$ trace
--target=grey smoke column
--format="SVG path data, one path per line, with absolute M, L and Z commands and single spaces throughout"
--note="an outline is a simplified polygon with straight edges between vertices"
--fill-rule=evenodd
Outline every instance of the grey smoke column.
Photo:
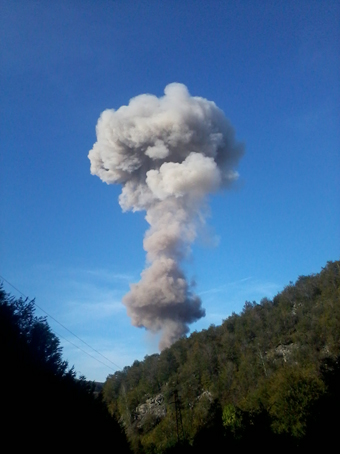
M 107 184 L 119 184 L 123 186 L 119 201 L 123 210 L 146 210 L 146 220 L 151 225 L 144 238 L 144 248 L 147 253 L 147 266 L 141 274 L 140 283 L 130 285 L 130 292 L 122 299 L 134 326 L 143 327 L 155 333 L 161 331 L 160 349 L 166 348 L 189 330 L 188 325 L 205 315 L 200 298 L 192 292 L 180 266 L 181 260 L 185 259 L 195 238 L 198 224 L 204 222 L 204 207 L 207 195 L 232 183 L 239 176 L 234 170 L 243 151 L 242 145 L 236 142 L 233 129 L 222 111 L 212 102 L 200 97 L 191 97 L 185 85 L 173 82 L 165 88 L 164 95 L 161 99 L 147 93 L 131 99 L 128 106 L 123 106 L 116 110 L 105 110 L 101 115 L 96 126 L 97 140 L 88 156 L 91 162 L 91 173 L 98 176 Z

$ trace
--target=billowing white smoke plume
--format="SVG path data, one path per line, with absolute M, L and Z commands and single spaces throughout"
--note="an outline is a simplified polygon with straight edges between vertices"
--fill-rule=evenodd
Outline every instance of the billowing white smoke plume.
M 200 298 L 192 292 L 179 263 L 190 253 L 190 245 L 195 239 L 198 224 L 204 220 L 203 209 L 207 195 L 233 182 L 238 176 L 234 169 L 242 153 L 242 146 L 235 141 L 233 129 L 222 111 L 212 102 L 200 97 L 191 97 L 186 87 L 178 82 L 165 87 L 165 94 L 161 99 L 147 93 L 131 99 L 128 106 L 123 106 L 116 110 L 105 110 L 101 115 L 96 126 L 97 140 L 89 154 L 91 173 L 97 175 L 107 184 L 119 184 L 123 186 L 119 201 L 123 210 L 146 210 L 146 220 L 151 225 L 144 238 L 144 248 L 147 253 L 147 267 L 141 274 L 141 281 L 137 284 L 131 284 L 131 291 L 122 299 L 134 326 L 143 327 L 155 333 L 161 331 L 160 349 L 166 348 L 189 330 L 188 325 L 205 315 Z

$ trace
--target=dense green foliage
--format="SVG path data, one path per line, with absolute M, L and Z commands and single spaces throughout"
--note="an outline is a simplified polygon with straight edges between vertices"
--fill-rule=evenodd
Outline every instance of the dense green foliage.
M 272 447 L 276 445 L 302 448 L 322 439 L 324 446 L 336 436 L 333 412 L 339 405 L 340 311 L 340 261 L 328 263 L 318 275 L 300 276 L 295 284 L 291 283 L 272 300 L 264 299 L 259 303 L 246 302 L 240 315 L 234 313 L 219 326 L 213 326 L 199 333 L 195 332 L 188 338 L 181 339 L 160 354 L 148 356 L 141 362 L 137 361 L 131 366 L 108 377 L 103 390 L 104 398 L 110 411 L 123 425 L 135 453 L 148 453 L 179 452 L 182 447 L 186 453 L 205 446 L 211 448 L 253 446 Z M 158 395 L 162 395 L 157 406 L 152 398 Z
M 0 287 L 0 349 L 2 370 L 1 377 L 1 425 L 2 443 L 8 451 L 16 452 L 22 449 L 38 452 L 70 450 L 87 452 L 90 448 L 105 449 L 110 448 L 113 452 L 126 453 L 130 451 L 120 426 L 108 412 L 100 396 L 94 397 L 94 384 L 86 381 L 84 377 L 77 379 L 73 368 L 69 369 L 67 362 L 62 359 L 62 351 L 59 340 L 51 330 L 45 318 L 34 316 L 34 301 L 13 298 Z
M 295 284 L 290 284 L 272 300 L 264 299 L 258 304 L 246 302 L 240 315 L 234 313 L 221 324 L 182 339 L 160 354 L 152 355 L 108 377 L 101 394 L 94 398 L 94 386 L 83 378 L 77 379 L 74 371 L 63 359 L 59 340 L 51 330 L 45 318 L 34 316 L 34 301 L 13 298 L 0 287 L 0 343 L 2 363 L 1 402 L 3 443 L 10 442 L 13 450 L 32 447 L 37 452 L 52 448 L 61 449 L 87 450 L 92 448 L 107 449 L 118 452 L 130 452 L 116 419 L 120 421 L 135 453 L 201 452 L 204 448 L 217 450 L 259 447 L 272 450 L 278 446 L 301 450 L 322 442 L 323 447 L 332 446 L 337 437 L 337 413 L 340 403 L 340 261 L 330 263 L 317 275 L 301 276 Z M 13 430 L 19 435 L 13 438 Z

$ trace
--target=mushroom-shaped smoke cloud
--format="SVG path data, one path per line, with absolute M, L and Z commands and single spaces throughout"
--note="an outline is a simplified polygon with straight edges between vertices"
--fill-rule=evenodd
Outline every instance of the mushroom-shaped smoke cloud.
M 234 170 L 243 151 L 242 145 L 236 142 L 233 128 L 221 110 L 212 102 L 200 97 L 191 97 L 185 85 L 173 83 L 165 87 L 165 95 L 160 98 L 148 94 L 140 95 L 130 100 L 129 106 L 121 106 L 118 110 L 105 110 L 101 115 L 96 126 L 97 140 L 89 154 L 92 174 L 97 175 L 108 184 L 120 183 L 123 187 L 119 202 L 123 210 L 146 210 L 146 220 L 151 225 L 144 238 L 144 248 L 147 253 L 147 267 L 141 274 L 140 283 L 130 285 L 130 292 L 122 298 L 133 325 L 146 328 L 154 333 L 161 331 L 160 349 L 166 348 L 189 330 L 188 325 L 205 315 L 200 298 L 193 293 L 179 265 L 189 252 L 191 243 L 195 240 L 198 223 L 203 221 L 203 208 L 208 194 L 231 184 L 239 176 Z

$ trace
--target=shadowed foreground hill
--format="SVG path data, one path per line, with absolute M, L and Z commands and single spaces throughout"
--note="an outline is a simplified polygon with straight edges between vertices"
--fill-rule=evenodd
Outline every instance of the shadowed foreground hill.
M 111 413 L 121 421 L 132 447 L 136 453 L 197 452 L 205 448 L 212 449 L 249 447 L 274 448 L 278 446 L 300 450 L 320 441 L 325 448 L 336 441 L 339 403 L 340 355 L 340 261 L 328 262 L 319 274 L 299 277 L 295 284 L 291 283 L 271 300 L 265 298 L 260 303 L 246 302 L 240 315 L 234 313 L 219 326 L 214 326 L 178 341 L 159 355 L 146 356 L 143 362 L 137 361 L 131 366 L 108 377 L 103 390 L 104 398 Z
M 84 379 L 77 380 L 73 369 L 68 369 L 67 362 L 63 361 L 59 344 L 59 339 L 55 336 L 44 318 L 37 318 L 34 314 L 34 302 L 21 299 L 15 299 L 6 293 L 1 286 L 0 291 L 0 337 L 1 371 L 1 393 L 0 402 L 2 443 L 11 453 L 23 448 L 27 449 L 31 448 L 36 452 L 46 452 L 52 449 L 78 452 L 82 450 L 87 453 L 89 449 L 110 449 L 111 452 L 128 453 L 129 449 L 125 437 L 116 421 L 109 414 L 100 396 L 95 398 L 93 392 L 93 385 Z

